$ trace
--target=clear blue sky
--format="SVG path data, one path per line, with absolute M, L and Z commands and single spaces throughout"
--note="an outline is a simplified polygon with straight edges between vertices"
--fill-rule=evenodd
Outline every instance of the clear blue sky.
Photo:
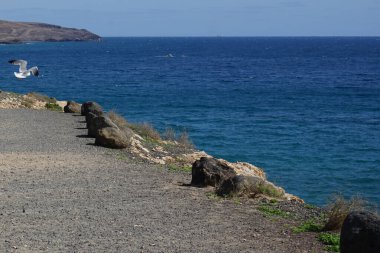
M 86 28 L 102 36 L 213 36 L 217 35 L 228 36 L 380 36 L 380 0 L 66 0 L 62 1 L 50 0 L 14 0 L 10 1 L 2 1 L 0 8 L 0 19 L 20 21 L 37 21 L 51 23 L 71 27 Z

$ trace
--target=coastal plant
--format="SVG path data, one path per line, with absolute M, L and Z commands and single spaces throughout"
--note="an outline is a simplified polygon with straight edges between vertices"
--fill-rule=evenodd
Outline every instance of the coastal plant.
M 55 103 L 46 103 L 45 106 L 45 108 L 49 109 L 47 110 L 57 111 L 61 111 L 63 110 L 62 107 Z
M 116 155 L 116 158 L 120 160 L 128 160 L 128 156 L 124 153 L 120 153 Z
M 322 230 L 323 226 L 323 224 L 318 223 L 314 220 L 308 220 L 299 226 L 294 228 L 293 231 L 294 233 L 311 232 L 319 232 Z
M 323 229 L 325 231 L 332 231 L 341 229 L 344 221 L 348 214 L 353 211 L 360 211 L 370 209 L 368 202 L 359 196 L 355 196 L 350 199 L 346 199 L 340 194 L 336 194 L 331 197 L 328 204 L 327 209 L 327 221 Z
M 260 194 L 266 195 L 266 196 L 278 198 L 284 195 L 283 191 L 282 191 L 279 189 L 270 184 L 268 184 L 264 182 L 260 182 L 257 187 L 257 193 Z
M 188 134 L 186 130 L 183 130 L 177 139 L 177 142 L 184 147 L 191 149 L 195 148 L 194 147 L 194 145 L 190 139 Z
M 55 98 L 51 97 L 49 97 L 40 93 L 34 92 L 30 93 L 29 93 L 25 96 L 36 99 L 37 100 L 42 101 L 46 103 L 50 103 L 53 104 L 57 102 L 57 100 Z
M 27 108 L 32 108 L 33 106 L 33 102 L 29 100 L 26 100 L 25 98 L 25 100 L 21 102 L 21 105 Z
M 107 114 L 107 115 L 111 120 L 114 123 L 122 130 L 124 130 L 128 128 L 130 124 L 127 122 L 125 118 L 114 111 L 109 111 Z
M 170 127 L 166 128 L 164 133 L 163 134 L 163 139 L 166 140 L 171 141 L 175 141 L 176 139 L 176 133 L 174 129 Z
M 334 252 L 340 252 L 340 235 L 337 233 L 329 233 L 323 232 L 318 235 L 318 240 L 324 244 L 327 245 L 326 248 L 327 251 Z
M 175 164 L 168 164 L 168 166 L 167 166 L 170 172 L 171 171 L 175 171 L 186 172 L 190 172 L 192 171 L 192 167 L 190 166 L 185 166 L 187 165 L 181 166 L 179 166 Z
M 285 218 L 290 218 L 291 216 L 292 215 L 288 212 L 286 212 L 278 208 L 273 206 L 273 205 L 264 204 L 260 206 L 259 205 L 258 210 L 261 211 L 266 216 L 279 216 Z
M 146 139 L 150 140 L 159 141 L 161 140 L 161 137 L 158 131 L 153 128 L 149 123 L 143 122 L 145 123 L 138 123 L 132 124 L 131 123 L 130 128 L 136 132 L 141 136 Z
M 307 209 L 314 209 L 317 207 L 311 204 L 306 204 L 303 206 Z
M 214 192 L 209 192 L 207 193 L 206 194 L 207 198 L 213 200 L 219 201 L 223 199 L 225 199 Z

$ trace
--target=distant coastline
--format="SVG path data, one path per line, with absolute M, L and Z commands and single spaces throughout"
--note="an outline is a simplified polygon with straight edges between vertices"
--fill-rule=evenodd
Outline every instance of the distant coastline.
M 36 41 L 37 42 L 53 42 L 76 41 L 84 41 L 99 40 L 102 38 L 100 36 L 88 31 L 84 29 L 68 28 L 55 25 L 42 23 L 22 22 L 15 22 L 0 20 L 0 44 L 13 44 Z

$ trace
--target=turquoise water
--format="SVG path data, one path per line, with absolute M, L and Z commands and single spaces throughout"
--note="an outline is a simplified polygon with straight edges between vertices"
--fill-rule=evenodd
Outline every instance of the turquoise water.
M 247 161 L 265 169 L 270 180 L 311 203 L 322 205 L 331 193 L 340 192 L 347 196 L 359 194 L 380 205 L 380 38 L 106 38 L 102 42 L 64 43 L 36 43 L 0 46 L 0 89 L 21 92 L 37 91 L 62 99 L 73 99 L 79 101 L 96 100 L 107 109 L 115 109 L 132 121 L 149 122 L 162 131 L 169 126 L 179 130 L 186 129 L 197 147 L 215 156 L 234 161 Z M 31 65 L 38 65 L 42 76 L 21 81 L 14 79 L 13 72 L 18 68 L 7 64 L 8 59 L 23 58 L 29 60 Z

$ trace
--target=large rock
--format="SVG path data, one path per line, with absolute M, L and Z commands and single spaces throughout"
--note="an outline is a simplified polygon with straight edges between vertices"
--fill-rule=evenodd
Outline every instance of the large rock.
M 86 125 L 87 129 L 90 128 L 91 123 L 92 125 L 92 120 L 97 117 L 99 117 L 93 113 L 89 112 L 91 113 L 89 113 L 85 116 L 86 120 Z
M 129 147 L 131 144 L 132 139 L 131 137 L 133 136 L 127 136 L 124 132 L 117 128 L 110 127 L 106 127 L 99 130 L 96 136 L 95 144 L 101 146 L 116 149 L 123 149 Z
M 64 106 L 64 112 L 67 113 L 81 113 L 81 105 L 73 101 L 68 101 L 66 106 Z
M 81 107 L 81 114 L 82 116 L 86 116 L 87 114 L 91 112 L 95 114 L 96 115 L 100 116 L 104 114 L 102 108 L 98 103 L 90 101 L 91 102 L 85 102 Z
M 195 161 L 192 167 L 192 179 L 191 184 L 197 186 L 203 187 L 208 186 L 217 186 L 220 182 L 236 175 L 235 171 L 233 169 L 217 160 L 213 158 L 203 157 L 199 160 Z
M 372 213 L 361 211 L 354 211 L 349 214 L 346 218 L 343 224 L 341 231 L 340 247 L 341 253 L 376 253 L 380 252 L 380 218 Z
M 88 136 L 92 137 L 96 137 L 98 133 L 98 129 L 99 131 L 100 129 L 110 127 L 118 129 L 118 128 L 108 117 L 104 116 L 95 116 L 97 117 L 93 117 L 89 122 L 88 120 Z M 90 114 L 94 115 L 93 113 Z
M 248 163 L 244 162 L 240 162 L 232 163 L 222 159 L 218 159 L 219 161 L 227 166 L 232 168 L 238 175 L 251 176 L 259 177 L 265 180 L 266 180 L 266 176 L 264 171 L 260 168 Z
M 240 196 L 255 197 L 259 195 L 265 195 L 271 197 L 279 198 L 284 196 L 285 191 L 281 188 L 276 186 L 272 183 L 265 180 L 258 176 L 251 176 L 237 175 L 230 178 L 225 179 L 217 188 L 216 192 L 220 195 L 225 196 Z

